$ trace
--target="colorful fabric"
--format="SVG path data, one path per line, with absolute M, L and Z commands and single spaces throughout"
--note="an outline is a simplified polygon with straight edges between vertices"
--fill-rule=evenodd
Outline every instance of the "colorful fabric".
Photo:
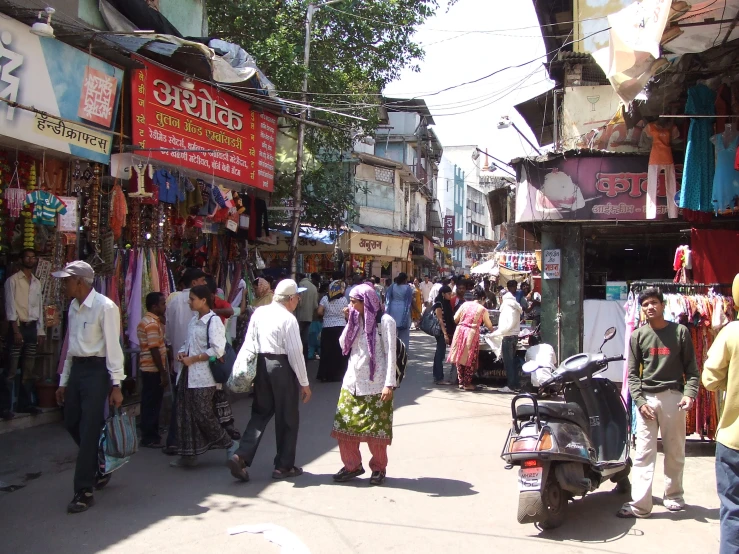
M 56 222 L 55 218 L 57 214 L 66 214 L 66 207 L 62 201 L 56 196 L 46 191 L 41 190 L 37 190 L 27 194 L 24 202 L 24 206 L 32 204 L 34 205 L 32 216 L 33 223 L 49 226 L 54 226 Z
M 139 356 L 139 369 L 144 372 L 157 372 L 159 371 L 155 364 L 151 353 L 151 349 L 155 348 L 159 350 L 161 358 L 166 367 L 167 359 L 167 355 L 164 337 L 164 327 L 158 317 L 151 312 L 147 312 L 137 327 L 137 335 L 141 352 Z
M 349 471 L 353 471 L 360 467 L 362 460 L 359 446 L 360 442 L 356 440 L 349 440 L 339 437 L 338 442 L 340 456 L 345 468 Z M 369 465 L 371 471 L 385 471 L 388 463 L 387 448 L 387 444 L 381 444 L 371 440 L 367 441 L 370 452 L 372 456 L 370 460 Z
M 362 396 L 356 396 L 342 387 L 340 394 L 331 434 L 332 438 L 365 442 L 371 441 L 381 444 L 392 444 L 393 400 L 381 401 L 381 394 Z
M 351 294 L 351 298 L 357 298 L 363 301 L 364 307 L 364 329 L 365 327 L 368 342 L 370 362 L 370 380 L 374 379 L 375 370 L 377 366 L 376 353 L 376 342 L 377 314 L 380 309 L 380 305 L 378 297 L 373 287 L 366 284 L 361 284 L 353 288 Z M 343 354 L 348 356 L 351 351 L 352 345 L 357 338 L 360 331 L 359 312 L 350 306 L 348 322 L 347 326 L 345 330 L 346 336 L 343 348 Z
M 333 299 L 344 295 L 345 289 L 344 282 L 340 280 L 335 280 L 330 283 L 329 290 L 328 294 L 329 300 L 334 300 Z
M 674 163 L 671 144 L 673 132 L 677 129 L 673 127 L 665 128 L 659 126 L 655 123 L 649 123 L 645 128 L 647 135 L 651 137 L 653 141 L 649 159 L 649 165 L 671 165 Z
M 451 363 L 470 367 L 473 371 L 477 369 L 479 350 L 479 345 L 480 327 L 486 310 L 483 306 L 476 302 L 467 302 L 459 309 L 463 310 L 457 327 L 455 331 L 447 361 Z
M 729 209 L 733 209 L 739 195 L 739 172 L 734 167 L 737 154 L 737 148 L 739 144 L 739 135 L 734 138 L 729 145 L 725 145 L 723 134 L 715 134 L 714 141 L 716 152 L 716 169 L 713 182 L 712 197 L 716 213 Z
M 679 203 L 679 207 L 701 212 L 713 212 L 712 193 L 715 162 L 714 154 L 710 139 L 712 135 L 714 120 L 708 117 L 691 119 L 688 136 L 688 142 L 686 150 Z M 715 115 L 715 93 L 705 85 L 700 84 L 688 89 L 688 98 L 685 109 L 685 115 Z

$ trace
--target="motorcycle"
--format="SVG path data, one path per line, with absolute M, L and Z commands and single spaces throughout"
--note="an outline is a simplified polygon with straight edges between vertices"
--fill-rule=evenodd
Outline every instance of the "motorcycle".
M 543 529 L 556 528 L 563 523 L 568 501 L 576 496 L 583 496 L 594 491 L 609 480 L 617 484 L 616 490 L 622 494 L 630 491 L 628 477 L 632 463 L 630 457 L 628 434 L 629 414 L 617 388 L 609 379 L 594 377 L 607 368 L 610 362 L 624 360 L 623 356 L 607 357 L 602 354 L 602 347 L 617 334 L 615 328 L 608 328 L 598 354 L 581 353 L 566 359 L 549 377 L 539 384 L 542 389 L 555 385 L 563 388 L 565 401 L 539 401 L 533 394 L 518 394 L 511 401 L 512 426 L 501 454 L 508 470 L 518 466 L 519 498 L 517 519 L 519 523 L 534 523 Z

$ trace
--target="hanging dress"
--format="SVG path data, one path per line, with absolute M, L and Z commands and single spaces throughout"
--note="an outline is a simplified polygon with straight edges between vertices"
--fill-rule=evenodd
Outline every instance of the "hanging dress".
M 713 212 L 712 194 L 715 163 L 710 139 L 713 133 L 714 118 L 692 118 L 690 125 L 682 179 L 682 187 L 680 192 L 679 207 L 690 210 L 705 212 Z M 689 89 L 685 110 L 685 115 L 715 115 L 715 93 L 705 85 L 699 84 Z
M 722 134 L 716 134 L 714 137 L 715 141 L 717 164 L 713 184 L 713 191 L 712 200 L 715 212 L 717 213 L 724 210 L 733 208 L 739 193 L 739 172 L 735 169 L 734 164 L 737 153 L 737 147 L 739 144 L 739 135 L 737 135 L 727 147 L 724 143 L 724 139 Z

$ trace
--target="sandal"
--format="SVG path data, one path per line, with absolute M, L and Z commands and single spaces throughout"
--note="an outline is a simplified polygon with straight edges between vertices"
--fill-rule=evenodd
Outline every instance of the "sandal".
M 166 455 L 170 456 L 174 456 L 178 454 L 178 450 L 177 446 L 170 445 L 162 448 L 162 452 Z
M 452 383 L 448 381 L 444 380 L 434 381 L 435 386 L 436 385 L 451 385 Z
M 644 519 L 651 517 L 651 512 L 643 515 L 637 514 L 629 504 L 624 504 L 621 508 L 617 513 L 616 516 L 623 519 L 629 519 L 633 518 Z
M 275 469 L 272 474 L 272 479 L 280 480 L 299 476 L 303 474 L 303 469 L 295 466 L 287 470 Z
M 248 482 L 250 478 L 248 473 L 246 469 L 246 465 L 244 461 L 239 458 L 241 457 L 235 455 L 228 459 L 227 464 L 233 477 L 243 482 Z

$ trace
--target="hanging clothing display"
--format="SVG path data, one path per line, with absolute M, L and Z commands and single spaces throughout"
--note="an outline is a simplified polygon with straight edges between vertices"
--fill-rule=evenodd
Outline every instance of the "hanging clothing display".
M 646 206 L 646 219 L 655 219 L 657 215 L 657 189 L 659 174 L 664 171 L 667 209 L 669 218 L 676 218 L 678 214 L 678 209 L 675 201 L 676 189 L 676 178 L 674 162 L 671 146 L 673 135 L 676 130 L 675 126 L 662 127 L 654 123 L 649 123 L 644 131 L 652 138 L 653 143 L 649 158 Z
M 711 199 L 715 166 L 714 155 L 710 139 L 713 133 L 713 118 L 691 118 L 683 172 L 679 204 L 680 208 L 703 212 L 713 212 L 713 205 Z M 705 85 L 700 84 L 688 89 L 688 98 L 685 109 L 685 115 L 715 115 L 715 93 Z
M 723 134 L 717 134 L 713 136 L 716 149 L 716 168 L 713 183 L 712 200 L 716 214 L 721 211 L 734 208 L 739 197 L 739 172 L 735 169 L 734 165 L 737 154 L 737 148 L 739 145 L 739 134 L 736 134 L 731 142 L 727 145 Z

